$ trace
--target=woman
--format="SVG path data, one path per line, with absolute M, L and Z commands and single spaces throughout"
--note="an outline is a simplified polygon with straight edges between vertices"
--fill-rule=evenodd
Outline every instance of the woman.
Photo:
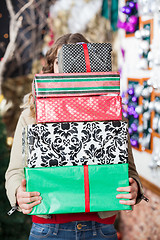
M 50 239 L 95 239 L 97 240 L 107 238 L 114 240 L 117 240 L 117 235 L 113 225 L 116 217 L 116 212 L 101 212 L 97 213 L 89 213 L 67 214 L 46 215 L 36 216 L 32 216 L 33 223 L 29 239 L 33 240 L 41 238 Z M 23 172 L 24 165 L 22 161 L 22 156 L 21 151 L 22 145 L 21 140 L 22 136 L 22 128 L 27 125 L 36 123 L 34 103 L 32 93 L 29 96 L 29 106 L 22 113 L 18 122 L 15 133 L 13 146 L 12 146 L 10 162 L 6 175 L 6 187 L 9 200 L 12 206 L 18 205 L 20 211 L 21 211 L 25 214 L 29 214 L 34 206 L 40 203 L 42 199 L 39 192 L 26 192 L 26 181 L 24 178 L 24 170 Z M 129 143 L 129 149 L 128 153 L 129 157 L 129 177 L 130 186 L 117 189 L 120 192 L 130 192 L 127 194 L 117 194 L 117 198 L 130 199 L 128 200 L 120 200 L 120 203 L 133 206 L 140 201 L 142 193 L 142 187 L 135 167 L 131 149 L 130 140 Z M 74 34 L 67 34 L 57 39 L 53 47 L 47 52 L 46 59 L 47 62 L 45 67 L 43 67 L 43 73 L 58 73 L 58 62 L 57 57 L 59 49 L 61 48 L 63 44 L 83 42 L 88 43 L 88 40 L 82 35 L 78 33 Z

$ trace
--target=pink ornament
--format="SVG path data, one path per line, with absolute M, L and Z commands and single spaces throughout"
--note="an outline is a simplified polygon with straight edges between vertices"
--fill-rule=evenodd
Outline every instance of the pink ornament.
M 136 25 L 138 22 L 138 18 L 136 16 L 132 15 L 131 17 L 130 15 L 129 21 L 130 23 Z
M 120 28 L 125 29 L 125 22 L 123 22 L 120 20 L 118 20 L 117 27 Z
M 127 32 L 129 32 L 133 33 L 135 30 L 135 25 L 131 24 L 133 23 L 127 22 L 126 24 L 126 28 L 125 28 Z

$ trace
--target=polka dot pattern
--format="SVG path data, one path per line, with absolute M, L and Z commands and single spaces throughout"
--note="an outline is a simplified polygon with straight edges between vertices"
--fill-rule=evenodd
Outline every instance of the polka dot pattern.
M 89 121 L 93 121 L 116 120 L 120 120 L 122 119 L 121 98 L 120 96 L 93 96 L 91 97 L 77 97 L 55 98 L 46 98 L 36 99 L 37 113 L 37 121 L 38 123 L 45 122 L 60 122 Z

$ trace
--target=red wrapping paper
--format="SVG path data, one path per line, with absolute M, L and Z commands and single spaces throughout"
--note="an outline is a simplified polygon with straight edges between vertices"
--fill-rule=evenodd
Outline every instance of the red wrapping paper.
M 122 120 L 122 111 L 121 96 L 93 96 L 91 97 L 87 96 L 85 97 L 76 97 L 44 98 L 36 99 L 36 117 L 38 123 L 49 122 L 65 122 L 86 121 L 94 121 L 117 120 Z

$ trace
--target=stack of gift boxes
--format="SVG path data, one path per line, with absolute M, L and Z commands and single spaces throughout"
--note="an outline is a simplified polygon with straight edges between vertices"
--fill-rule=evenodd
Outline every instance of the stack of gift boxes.
M 31 213 L 31 215 L 88 212 L 122 210 L 129 210 L 130 206 L 120 204 L 116 196 L 118 187 L 128 186 L 128 130 L 127 123 L 122 121 L 122 109 L 120 93 L 120 77 L 118 72 L 112 72 L 111 57 L 111 43 L 83 44 L 71 44 L 63 45 L 59 55 L 59 74 L 36 74 L 33 84 L 33 88 L 35 97 L 36 119 L 38 124 L 29 125 L 24 128 L 22 133 L 23 141 L 23 158 L 26 163 L 25 172 L 27 183 L 27 191 L 40 191 L 42 198 L 41 204 L 34 207 Z

